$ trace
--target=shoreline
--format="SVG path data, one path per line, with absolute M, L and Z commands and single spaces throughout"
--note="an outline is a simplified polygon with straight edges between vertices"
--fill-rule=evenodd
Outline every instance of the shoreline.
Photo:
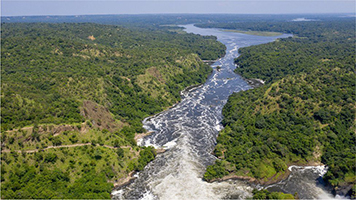
M 253 79 L 255 78 L 248 79 L 244 77 L 239 74 L 237 74 L 241 77 L 242 77 L 243 80 L 249 84 L 252 88 L 253 89 L 263 86 L 265 83 L 263 80 L 259 79 Z
M 112 189 L 110 194 L 111 198 L 116 194 L 123 188 L 129 185 L 134 182 L 134 180 L 138 177 L 134 176 L 138 173 L 135 171 L 130 171 L 128 175 L 123 177 L 113 183 L 113 189 Z
M 113 185 L 114 186 L 112 190 L 111 196 L 113 196 L 113 192 L 115 192 L 129 185 L 134 182 L 137 178 L 136 174 L 140 173 L 138 172 L 140 171 L 131 171 L 125 176 L 115 181 Z M 137 141 L 151 134 L 153 132 L 145 132 L 147 133 L 143 133 L 137 134 L 135 136 L 135 140 L 137 144 L 139 142 Z M 156 154 L 158 155 L 164 153 L 166 150 L 167 149 L 159 148 L 155 148 Z
M 223 182 L 231 180 L 236 180 L 245 181 L 250 184 L 259 185 L 263 187 L 266 187 L 274 184 L 284 180 L 288 179 L 292 172 L 290 169 L 294 167 L 300 168 L 315 167 L 321 166 L 325 166 L 324 164 L 320 163 L 310 162 L 312 163 L 300 164 L 294 163 L 289 165 L 285 172 L 277 177 L 278 178 L 274 178 L 278 175 L 278 173 L 273 175 L 272 177 L 267 178 L 267 180 L 259 179 L 248 176 L 241 176 L 231 173 L 221 178 L 215 178 L 211 180 L 206 182 L 210 183 L 217 182 Z
M 202 61 L 210 66 L 221 59 L 220 57 L 219 59 L 213 60 L 202 60 Z M 226 53 L 222 56 L 224 57 L 226 54 Z
M 246 176 L 241 176 L 234 174 L 229 174 L 221 178 L 215 178 L 209 181 L 206 181 L 209 183 L 220 182 L 218 183 L 223 182 L 231 180 L 237 180 L 244 181 L 250 184 L 255 185 L 259 185 L 263 187 L 267 187 L 268 186 L 279 182 L 284 180 L 288 178 L 291 173 L 291 171 L 287 170 L 284 173 L 276 178 L 275 178 L 277 174 L 276 174 L 271 177 L 266 181 L 261 179 L 257 179 L 252 177 Z
M 327 166 L 319 162 L 311 162 L 307 163 L 301 164 L 296 163 L 290 164 L 285 172 L 276 178 L 274 177 L 276 177 L 278 173 L 273 175 L 272 177 L 269 177 L 267 181 L 261 179 L 257 179 L 252 177 L 246 176 L 241 176 L 231 173 L 221 178 L 215 178 L 209 181 L 203 180 L 208 183 L 212 183 L 216 182 L 220 183 L 223 182 L 236 180 L 241 181 L 243 181 L 248 184 L 252 187 L 257 189 L 262 187 L 262 189 L 267 189 L 268 191 L 269 186 L 273 185 L 280 182 L 288 179 L 292 173 L 290 169 L 294 168 L 305 169 L 312 167 L 327 167 Z M 351 195 L 353 184 L 348 184 L 337 186 L 336 188 L 326 183 L 323 187 L 326 191 L 330 192 L 334 197 L 337 196 L 346 197 L 350 197 Z
M 244 34 L 258 36 L 271 37 L 280 36 L 284 34 L 284 33 L 279 32 L 265 31 L 252 31 L 248 30 L 248 31 L 233 29 L 224 29 L 224 28 L 219 30 L 226 32 L 231 32 Z

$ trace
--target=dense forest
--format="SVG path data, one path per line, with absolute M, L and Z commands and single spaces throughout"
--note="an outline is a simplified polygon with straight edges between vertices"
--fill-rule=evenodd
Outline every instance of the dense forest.
M 277 180 L 285 174 L 289 165 L 296 164 L 306 165 L 322 163 L 328 166 L 328 173 L 323 177 L 334 189 L 334 193 L 355 196 L 356 171 L 355 124 L 355 102 L 356 98 L 355 89 L 355 20 L 342 19 L 338 21 L 288 22 L 273 23 L 227 24 L 209 24 L 205 26 L 257 31 L 275 31 L 292 33 L 293 37 L 278 40 L 272 43 L 243 48 L 239 50 L 241 56 L 235 59 L 237 67 L 236 72 L 247 78 L 257 78 L 265 81 L 266 85 L 250 90 L 233 94 L 229 99 L 223 110 L 225 128 L 220 132 L 214 154 L 221 159 L 214 165 L 209 167 L 204 177 L 208 180 L 231 173 L 243 176 L 255 177 L 262 182 Z
M 100 199 L 109 198 L 114 183 L 118 182 L 131 172 L 142 170 L 147 163 L 154 159 L 156 153 L 153 148 L 136 147 L 135 134 L 144 132 L 141 122 L 144 118 L 159 112 L 180 100 L 179 92 L 188 86 L 203 83 L 212 70 L 202 59 L 213 60 L 223 56 L 226 46 L 216 41 L 215 37 L 187 34 L 182 32 L 156 28 L 148 28 L 126 27 L 88 23 L 60 23 L 56 24 L 34 23 L 3 23 L 1 27 L 1 57 L 2 63 L 1 78 L 1 139 L 2 143 L 1 170 L 1 198 L 95 198 Z
M 35 123 L 46 123 L 80 122 L 82 119 L 78 111 L 79 102 L 74 100 L 86 99 L 92 100 L 108 108 L 119 120 L 139 121 L 144 117 L 151 115 L 176 102 L 180 98 L 179 91 L 192 84 L 202 83 L 210 72 L 210 67 L 201 63 L 200 59 L 215 59 L 224 54 L 224 46 L 213 37 L 202 37 L 191 34 L 180 34 L 155 31 L 134 31 L 119 27 L 90 24 L 2 24 L 2 66 L 3 87 L 2 104 L 3 111 L 2 120 L 2 130 L 7 130 Z

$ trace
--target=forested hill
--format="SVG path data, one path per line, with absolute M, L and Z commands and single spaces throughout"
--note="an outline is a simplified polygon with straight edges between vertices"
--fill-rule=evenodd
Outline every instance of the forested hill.
M 106 107 L 116 115 L 117 119 L 128 121 L 140 120 L 144 117 L 157 112 L 179 100 L 179 91 L 185 87 L 193 84 L 202 83 L 211 69 L 202 63 L 199 58 L 208 60 L 215 59 L 224 54 L 224 46 L 213 37 L 202 37 L 191 34 L 180 34 L 156 31 L 135 31 L 119 27 L 93 24 L 3 24 L 2 29 L 2 109 L 2 131 L 32 124 L 37 120 L 40 123 L 78 122 L 82 120 L 77 109 L 81 100 L 85 99 L 94 101 Z M 26 104 L 18 103 L 24 101 L 28 102 Z M 56 108 L 60 108 L 60 112 L 56 112 Z
M 355 90 L 355 22 L 348 20 L 339 21 L 274 23 L 274 25 L 264 23 L 248 25 L 233 24 L 229 25 L 217 26 L 227 28 L 246 28 L 256 31 L 279 31 L 293 33 L 294 37 L 278 40 L 272 43 L 249 47 L 240 49 L 241 56 L 236 59 L 237 68 L 236 72 L 247 78 L 257 78 L 265 80 L 267 84 L 262 87 L 251 90 L 233 94 L 229 99 L 223 110 L 225 129 L 220 132 L 214 153 L 223 160 L 208 168 L 205 178 L 210 179 L 220 177 L 229 172 L 242 176 L 254 177 L 265 183 L 277 180 L 285 174 L 289 165 L 296 164 L 307 165 L 321 163 L 325 164 L 330 168 L 323 178 L 334 188 L 334 192 L 338 194 L 355 196 L 356 171 L 355 104 L 356 97 Z
M 120 183 L 132 170 L 140 170 L 155 157 L 155 149 L 137 147 L 134 138 L 136 133 L 144 133 L 141 122 L 144 118 L 159 112 L 180 100 L 179 92 L 188 86 L 203 83 L 211 72 L 211 67 L 203 63 L 201 59 L 214 60 L 225 54 L 225 46 L 217 41 L 215 37 L 206 37 L 157 29 L 134 28 L 86 23 L 73 24 L 15 23 L 1 25 L 1 59 L 2 63 L 1 78 L 1 139 L 2 143 L 1 182 L 1 198 L 94 198 L 99 199 L 108 198 L 115 182 Z

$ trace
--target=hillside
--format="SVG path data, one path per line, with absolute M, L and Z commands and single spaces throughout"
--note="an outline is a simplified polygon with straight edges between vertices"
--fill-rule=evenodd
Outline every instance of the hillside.
M 235 59 L 237 65 L 236 72 L 247 78 L 257 78 L 265 80 L 267 84 L 259 88 L 233 94 L 229 99 L 223 110 L 225 128 L 220 132 L 214 154 L 222 159 L 214 165 L 209 167 L 204 177 L 208 180 L 231 173 L 236 175 L 254 177 L 261 183 L 267 184 L 280 179 L 287 175 L 287 166 L 294 164 L 306 165 L 325 164 L 330 168 L 324 178 L 334 189 L 334 194 L 349 195 L 354 195 L 356 179 L 355 170 L 356 153 L 355 148 L 355 82 L 356 78 L 354 70 L 355 64 L 355 24 L 347 20 L 334 22 L 291 22 L 273 26 L 263 23 L 248 27 L 253 31 L 282 31 L 279 27 L 290 29 L 289 33 L 296 33 L 293 37 L 278 40 L 272 43 L 249 47 L 240 49 L 241 56 Z M 237 23 L 230 27 L 239 27 Z M 247 28 L 246 24 L 240 27 Z
M 226 48 L 213 37 L 204 37 L 191 34 L 180 34 L 154 28 L 150 29 L 126 28 L 115 26 L 86 23 L 74 24 L 2 23 L 1 57 L 2 63 L 1 78 L 1 139 L 2 143 L 1 182 L 1 198 L 109 198 L 114 183 L 119 185 L 130 172 L 142 170 L 147 163 L 153 159 L 157 152 L 152 148 L 137 147 L 134 138 L 136 134 L 144 132 L 141 122 L 144 118 L 159 112 L 180 100 L 179 91 L 190 85 L 203 83 L 212 70 L 209 66 L 203 63 L 201 59 L 213 60 L 222 57 Z
M 108 108 L 120 120 L 138 121 L 144 117 L 157 112 L 179 100 L 179 91 L 187 86 L 203 82 L 210 72 L 210 67 L 203 64 L 199 58 L 206 59 L 216 59 L 224 53 L 224 46 L 216 41 L 215 37 L 201 37 L 190 34 L 178 34 L 155 31 L 135 31 L 118 27 L 92 24 L 3 24 L 2 29 L 2 76 L 3 80 L 2 85 L 3 109 L 2 130 L 7 130 L 34 123 L 36 118 L 39 123 L 78 122 L 82 120 L 78 111 L 79 102 L 74 100 L 86 99 L 94 101 Z M 56 107 L 61 108 L 61 112 L 56 112 Z M 50 114 L 52 110 L 56 115 Z M 36 117 L 32 114 L 36 112 Z

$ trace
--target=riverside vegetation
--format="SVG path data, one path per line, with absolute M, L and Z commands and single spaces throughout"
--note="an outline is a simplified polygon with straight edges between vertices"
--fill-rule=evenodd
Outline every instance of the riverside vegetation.
M 355 78 L 355 24 L 353 19 L 341 19 L 328 21 L 302 22 L 247 23 L 215 24 L 204 24 L 199 26 L 258 31 L 271 31 L 292 33 L 293 37 L 278 40 L 271 43 L 239 49 L 241 56 L 234 60 L 237 66 L 235 72 L 247 78 L 256 78 L 264 80 L 267 84 L 261 87 L 231 95 L 223 110 L 224 119 L 222 123 L 225 127 L 219 134 L 214 154 L 220 158 L 214 165 L 208 167 L 204 177 L 207 181 L 222 177 L 230 173 L 257 178 L 260 183 L 272 182 L 281 178 L 288 172 L 287 166 L 295 164 L 306 165 L 322 163 L 328 166 L 328 171 L 323 178 L 333 189 L 334 194 L 348 195 L 355 199 L 355 185 L 356 181 L 355 170 L 356 153 L 355 142 Z M 265 192 L 255 192 L 255 198 L 267 197 Z
M 55 24 L 33 23 L 2 23 L 1 55 L 2 63 L 1 78 L 1 139 L 2 143 L 1 162 L 1 199 L 18 198 L 24 199 L 31 198 L 93 198 L 98 199 L 109 198 L 114 182 L 121 180 L 131 172 L 140 170 L 155 157 L 156 153 L 152 147 L 136 147 L 135 134 L 144 132 L 141 122 L 144 118 L 159 112 L 180 100 L 179 92 L 188 86 L 203 83 L 212 70 L 210 66 L 203 63 L 201 59 L 212 60 L 219 58 L 225 53 L 225 47 L 214 37 L 172 32 L 156 28 L 125 27 L 87 23 L 63 23 Z

